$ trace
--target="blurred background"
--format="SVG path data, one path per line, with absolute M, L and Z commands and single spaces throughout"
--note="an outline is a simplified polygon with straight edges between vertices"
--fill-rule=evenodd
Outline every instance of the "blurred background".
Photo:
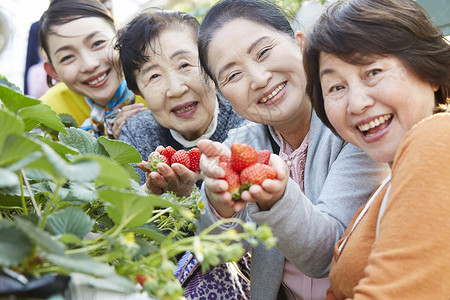
M 49 4 L 49 0 L 0 0 L 0 12 L 6 20 L 6 26 L 0 25 L 0 30 L 9 33 L 9 37 L 5 39 L 0 38 L 0 50 L 5 45 L 3 52 L 0 53 L 0 74 L 23 90 L 24 86 L 24 74 L 29 30 L 32 23 L 38 20 Z M 106 4 L 112 7 L 113 14 L 120 27 L 126 24 L 134 15 L 147 7 L 158 7 L 185 11 L 190 13 L 200 19 L 208 9 L 216 0 L 111 0 Z M 297 29 L 304 31 L 314 20 L 322 9 L 322 2 L 331 2 L 335 0 L 277 0 L 282 6 L 296 13 L 297 25 Z M 433 21 L 443 30 L 444 34 L 450 36 L 450 0 L 417 0 L 428 12 L 431 16 Z

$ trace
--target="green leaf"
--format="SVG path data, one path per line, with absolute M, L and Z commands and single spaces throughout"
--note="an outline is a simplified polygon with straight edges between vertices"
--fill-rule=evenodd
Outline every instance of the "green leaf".
M 9 166 L 8 167 L 7 169 L 11 171 L 16 172 L 32 163 L 43 156 L 42 152 L 35 152 L 31 153 L 27 156 L 17 161 Z
M 97 178 L 96 181 L 97 186 L 105 185 L 120 188 L 128 188 L 131 182 L 127 172 L 123 167 L 113 160 L 106 157 L 100 156 L 89 155 L 86 155 L 78 157 L 73 161 L 75 162 L 80 159 L 88 159 L 92 160 L 96 162 L 100 165 L 100 173 Z
M 61 121 L 64 125 L 66 127 L 72 127 L 77 128 L 78 126 L 77 122 L 75 120 L 72 115 L 64 113 L 60 114 L 57 115 L 60 117 Z
M 62 196 L 61 201 L 69 202 L 80 205 L 84 203 L 89 203 L 98 199 L 97 191 L 93 182 L 69 182 L 63 190 L 68 191 Z
M 80 151 L 81 154 L 97 154 L 101 155 L 108 156 L 108 154 L 100 144 L 98 143 L 96 138 L 88 132 L 84 130 L 77 128 L 67 128 L 67 135 L 61 134 L 58 135 L 59 140 L 66 145 L 70 146 Z
M 0 85 L 1 85 L 10 89 L 18 93 L 23 94 L 19 87 L 12 83 L 8 81 L 8 79 L 4 76 L 0 74 Z
M 151 239 L 160 244 L 165 238 L 166 236 L 158 229 L 156 225 L 147 223 L 141 226 L 131 228 L 125 231 L 128 232 L 132 232 L 136 233 L 141 234 Z
M 136 148 L 124 142 L 116 140 L 111 140 L 104 137 L 99 137 L 97 140 L 99 144 L 101 144 L 108 153 L 111 159 L 113 159 L 120 164 L 135 163 L 141 162 L 142 158 L 140 154 Z
M 75 149 L 69 146 L 63 144 L 59 142 L 48 139 L 41 139 L 40 141 L 43 143 L 47 144 L 49 146 L 62 157 L 66 157 L 67 154 L 75 155 L 79 155 L 80 153 Z
M 89 218 L 83 211 L 75 207 L 67 207 L 67 208 L 49 215 L 46 224 L 50 230 L 52 232 L 56 235 L 60 235 L 68 233 L 72 233 L 81 239 L 88 233 L 93 229 L 94 221 Z
M 15 227 L 21 230 L 31 240 L 37 245 L 48 252 L 57 254 L 62 255 L 65 249 L 64 245 L 60 242 L 55 240 L 46 232 L 37 227 L 32 223 L 28 221 L 21 218 L 14 218 Z
M 24 125 L 22 121 L 9 113 L 3 110 L 0 110 L 0 129 L 1 127 L 0 136 L 0 149 L 3 148 L 5 140 L 9 135 L 15 133 L 13 134 L 21 135 L 24 129 Z
M 3 85 L 0 85 L 0 100 L 4 103 L 5 107 L 12 111 L 16 113 L 21 109 L 25 107 L 37 105 L 38 105 L 42 104 L 40 100 L 34 99 L 27 97 L 22 94 L 15 91 Z
M 20 181 L 18 176 L 14 172 L 8 171 L 10 170 L 0 168 L 0 179 L 1 177 L 0 184 L 0 189 L 2 188 L 6 188 L 16 186 L 20 184 Z
M 100 263 L 96 261 L 91 258 L 84 255 L 77 255 L 69 256 L 57 255 L 49 253 L 46 257 L 51 263 L 72 271 L 85 273 L 90 274 L 95 276 L 106 277 L 115 275 L 115 270 L 107 264 Z
M 13 227 L 13 223 L 5 220 L 0 220 L 0 265 L 7 266 L 19 265 L 23 262 L 25 258 L 29 256 L 33 247 L 33 245 L 25 234 L 21 231 Z
M 18 196 L 7 194 L 1 194 L 0 192 L 0 208 L 3 209 L 16 209 L 20 207 L 21 208 L 22 207 L 21 198 Z
M 79 238 L 75 235 L 70 233 L 66 233 L 59 237 L 59 241 L 67 245 L 77 246 L 81 246 L 82 244 L 82 242 L 80 238 Z
M 130 193 L 108 190 L 103 190 L 98 193 L 100 197 L 106 204 L 106 211 L 111 219 L 115 222 L 116 225 L 120 225 L 124 227 L 131 227 L 140 226 L 146 223 L 150 219 L 153 214 L 154 206 L 158 206 L 159 201 L 165 201 L 156 196 L 151 195 L 143 197 L 134 193 Z
M 33 152 L 40 150 L 40 146 L 33 141 L 21 135 L 15 134 L 11 134 L 5 141 L 4 147 L 0 154 L 0 166 L 3 165 L 10 164 L 29 155 Z
M 86 159 L 82 157 L 80 157 L 75 161 L 71 164 L 69 164 L 63 159 L 50 147 L 45 144 L 41 145 L 46 158 L 50 164 L 53 168 L 53 176 L 58 177 L 64 176 L 63 177 L 73 181 L 94 181 L 97 177 L 100 172 L 100 167 L 95 161 Z M 32 164 L 30 167 L 34 166 Z
M 24 121 L 28 119 L 34 121 L 29 127 L 24 130 L 28 131 L 35 128 L 37 124 L 43 124 L 48 127 L 59 132 L 66 133 L 66 127 L 62 124 L 61 120 L 53 110 L 51 110 L 50 106 L 42 104 L 38 104 L 40 105 L 36 105 L 25 107 L 19 110 L 19 115 Z

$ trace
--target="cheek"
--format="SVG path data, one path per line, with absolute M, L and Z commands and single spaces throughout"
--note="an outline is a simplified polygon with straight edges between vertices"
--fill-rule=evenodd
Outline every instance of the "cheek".
M 325 111 L 326 114 L 330 122 L 337 131 L 340 127 L 341 129 L 345 124 L 346 110 L 343 104 L 337 101 L 325 101 L 324 105 Z

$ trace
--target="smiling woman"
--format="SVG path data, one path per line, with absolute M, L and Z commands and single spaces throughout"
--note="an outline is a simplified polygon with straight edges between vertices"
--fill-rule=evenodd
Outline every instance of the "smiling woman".
M 130 105 L 135 113 L 145 109 L 142 104 L 134 103 L 144 103 L 143 99 L 134 95 L 127 87 L 121 71 L 117 66 L 118 56 L 112 45 L 116 32 L 114 20 L 106 7 L 96 0 L 81 0 L 71 1 L 53 0 L 48 9 L 40 18 L 39 37 L 41 45 L 47 56 L 47 61 L 44 62 L 44 68 L 51 77 L 59 82 L 40 98 L 59 114 L 63 113 L 72 115 L 75 120 L 80 127 L 91 132 L 96 136 L 104 136 L 113 137 L 112 128 L 114 119 L 123 107 Z

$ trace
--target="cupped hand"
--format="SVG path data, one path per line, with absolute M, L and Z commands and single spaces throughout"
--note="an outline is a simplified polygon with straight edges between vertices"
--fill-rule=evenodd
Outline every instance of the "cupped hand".
M 199 172 L 194 172 L 190 170 L 182 164 L 176 163 L 171 166 L 164 163 L 158 163 L 157 168 L 159 172 L 150 172 L 147 177 L 146 186 L 149 191 L 155 194 L 161 195 L 165 192 L 170 191 L 174 192 L 179 197 L 185 196 L 189 196 L 192 192 L 195 186 L 195 184 L 201 177 Z
M 243 209 L 246 203 L 240 200 L 236 201 L 232 200 L 231 194 L 228 190 L 228 183 L 222 178 L 225 176 L 225 172 L 218 164 L 219 155 L 230 155 L 230 150 L 221 143 L 208 140 L 200 140 L 197 145 L 202 153 L 202 156 L 200 162 L 200 168 L 202 177 L 205 185 L 205 189 L 209 202 L 221 217 L 227 218 L 232 216 L 237 212 Z
M 126 120 L 132 116 L 138 113 L 143 111 L 148 110 L 144 105 L 143 103 L 134 103 L 136 104 L 127 105 L 122 107 L 120 111 L 114 119 L 112 130 L 115 139 L 118 139 L 120 135 L 122 127 L 126 124 Z

